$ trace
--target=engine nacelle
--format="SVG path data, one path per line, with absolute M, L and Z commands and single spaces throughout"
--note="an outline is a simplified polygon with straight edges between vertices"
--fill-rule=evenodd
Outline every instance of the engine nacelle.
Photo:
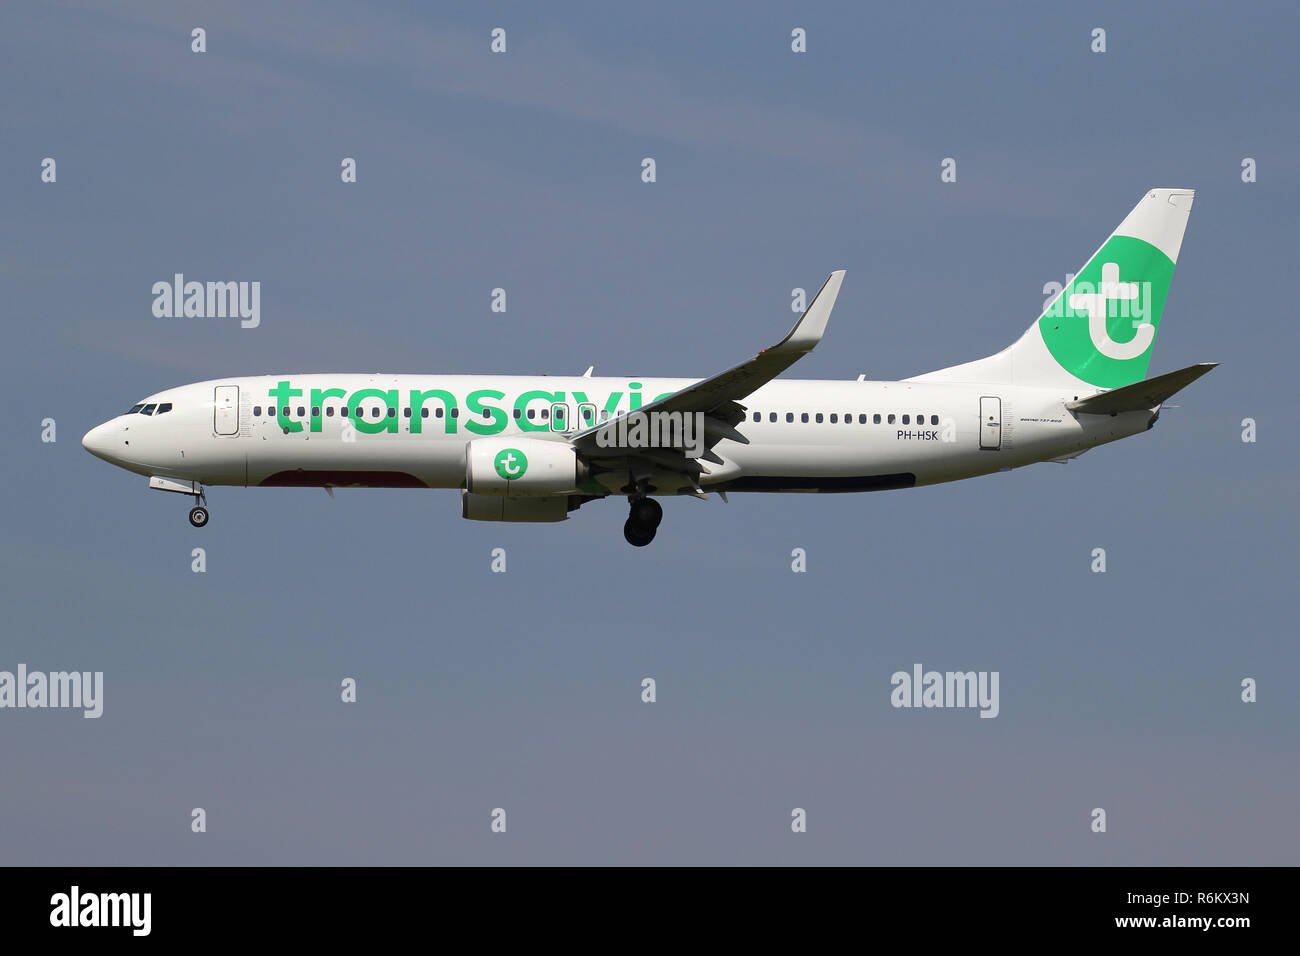
M 515 497 L 478 494 L 462 491 L 462 514 L 465 519 L 486 521 L 529 522 L 555 522 L 566 520 L 570 505 L 570 496 L 560 495 L 545 497 Z
M 587 469 L 567 442 L 517 438 L 477 439 L 466 445 L 466 488 L 471 495 L 523 497 L 557 495 L 576 492 L 579 482 L 587 477 Z M 557 519 L 519 519 L 524 520 L 562 520 Z

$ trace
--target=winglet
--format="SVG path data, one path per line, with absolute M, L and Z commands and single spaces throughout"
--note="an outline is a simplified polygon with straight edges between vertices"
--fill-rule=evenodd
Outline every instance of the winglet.
M 821 340 L 841 286 L 845 273 L 844 269 L 832 272 L 816 296 L 785 339 L 768 351 L 791 351 L 803 353 L 812 350 Z
M 833 272 L 789 334 L 778 344 L 761 351 L 746 361 L 709 378 L 700 380 L 678 391 L 668 393 L 638 410 L 638 414 L 677 412 L 707 414 L 705 440 L 708 446 L 724 439 L 745 443 L 747 439 L 734 427 L 747 416 L 739 402 L 792 366 L 815 347 L 822 337 L 844 275 L 841 270 Z M 627 457 L 626 448 L 619 457 L 611 455 L 597 439 L 597 434 L 608 433 L 609 423 L 598 423 L 570 438 L 579 453 L 588 458 Z M 634 457 L 655 462 L 650 449 L 640 449 Z M 710 461 L 704 454 L 692 457 Z

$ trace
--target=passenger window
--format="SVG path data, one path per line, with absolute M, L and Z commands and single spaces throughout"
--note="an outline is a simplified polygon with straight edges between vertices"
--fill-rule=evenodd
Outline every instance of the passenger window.
M 794 420 L 794 414 L 787 411 L 786 416 L 786 422 L 791 424 Z
M 316 418 L 320 416 L 320 407 L 316 406 L 312 406 L 312 417 Z
M 300 418 L 305 417 L 305 409 L 302 405 L 297 408 L 297 416 Z
M 517 420 L 521 418 L 521 409 L 515 408 L 513 411 L 513 417 Z
M 459 417 L 458 416 L 459 411 L 458 407 L 452 407 L 449 412 L 450 417 L 454 419 Z
M 809 423 L 809 413 L 801 413 L 801 423 Z
M 873 424 L 881 424 L 881 416 L 878 412 L 873 415 Z
M 536 416 L 536 409 L 529 408 L 527 412 L 527 416 L 529 420 L 534 420 Z
M 371 409 L 371 416 L 376 419 L 380 417 L 380 409 L 376 406 Z
M 335 408 L 332 406 L 327 406 L 325 410 L 326 417 L 333 417 L 335 413 Z
M 773 412 L 769 414 L 769 422 L 775 423 L 778 418 L 777 413 Z
M 859 415 L 859 424 L 867 424 L 867 414 L 863 413 Z
M 610 412 L 606 409 L 602 409 L 600 413 L 600 421 L 604 422 L 608 421 L 610 417 Z
M 930 420 L 930 424 L 936 426 L 939 424 L 939 419 L 937 415 L 931 415 Z
M 403 409 L 403 413 L 404 417 L 409 419 L 412 415 L 412 409 L 408 406 Z
M 260 417 L 262 412 L 261 406 L 254 406 L 253 411 L 253 415 L 256 417 Z
M 906 425 L 910 424 L 910 416 L 906 414 L 902 415 L 902 424 Z
M 816 423 L 823 423 L 823 413 L 816 413 L 815 418 Z
M 435 418 L 444 418 L 444 410 L 442 407 L 438 407 L 435 411 Z
M 421 407 L 421 418 L 429 418 L 429 409 L 426 407 Z
M 141 410 L 140 414 L 148 415 L 152 416 L 157 406 L 156 403 L 145 405 Z
M 754 412 L 752 418 L 753 422 L 761 422 L 762 416 L 760 412 Z
M 288 406 L 284 406 L 281 410 L 284 417 L 288 417 L 290 414 L 290 409 Z
M 542 420 L 549 420 L 549 409 L 544 407 L 541 411 L 541 416 Z
M 895 414 L 890 413 L 887 420 L 890 425 L 894 424 L 896 420 Z
M 387 407 L 387 418 L 396 418 L 396 409 L 392 407 Z

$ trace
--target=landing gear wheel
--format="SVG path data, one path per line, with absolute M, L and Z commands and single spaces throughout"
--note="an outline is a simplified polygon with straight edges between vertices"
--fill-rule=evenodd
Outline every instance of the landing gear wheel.
M 204 527 L 208 522 L 209 518 L 209 514 L 206 508 L 201 506 L 195 506 L 189 513 L 189 520 L 192 526 L 199 528 Z
M 649 544 L 655 537 L 657 530 L 653 527 L 646 527 L 638 524 L 630 518 L 624 524 L 624 535 L 628 543 L 636 547 L 643 547 Z
M 641 526 L 652 530 L 657 529 L 662 520 L 663 510 L 659 502 L 653 498 L 647 497 L 642 497 L 631 504 L 629 520 Z

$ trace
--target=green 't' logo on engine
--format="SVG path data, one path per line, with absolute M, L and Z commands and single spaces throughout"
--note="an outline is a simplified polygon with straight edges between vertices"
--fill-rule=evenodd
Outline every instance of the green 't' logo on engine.
M 1062 367 L 1084 381 L 1103 388 L 1115 388 L 1145 379 L 1152 346 L 1161 319 L 1174 268 L 1173 262 L 1155 246 L 1136 238 L 1114 235 L 1062 292 L 1038 321 L 1047 349 Z
M 527 467 L 527 459 L 523 452 L 512 448 L 506 448 L 498 452 L 494 460 L 494 466 L 497 473 L 503 480 L 512 481 L 523 477 Z

